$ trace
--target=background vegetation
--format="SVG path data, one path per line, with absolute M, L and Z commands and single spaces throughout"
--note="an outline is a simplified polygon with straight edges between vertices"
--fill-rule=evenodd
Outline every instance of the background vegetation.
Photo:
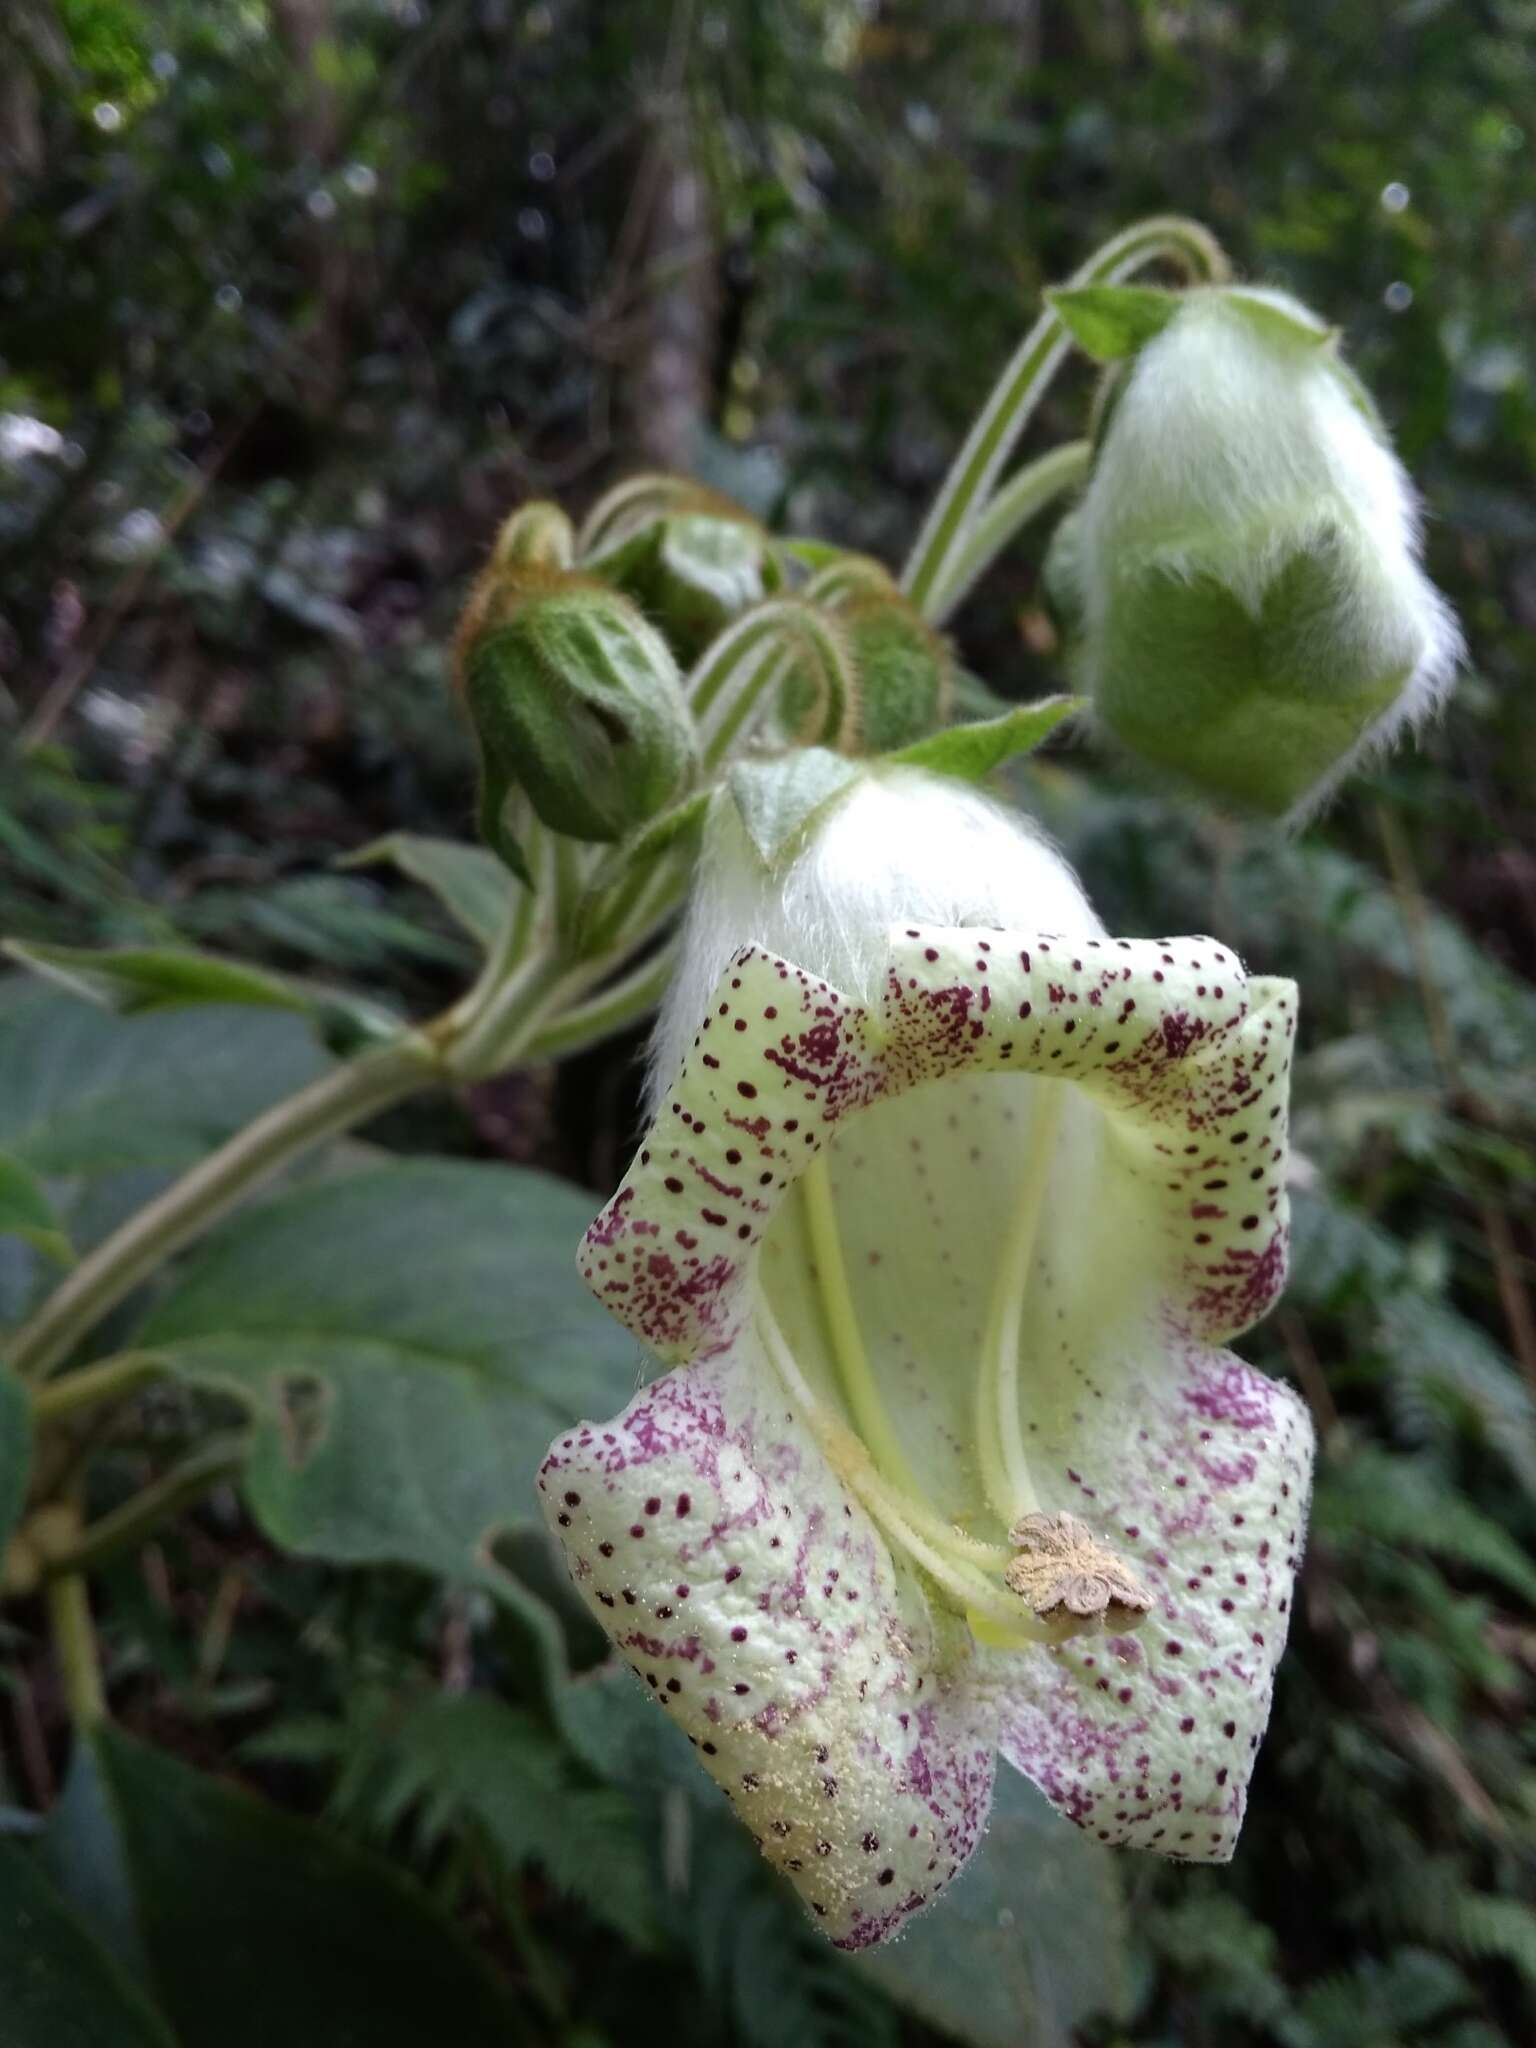
M 1297 844 L 1188 806 L 1123 767 L 1058 750 L 1019 774 L 1118 930 L 1209 929 L 1304 988 L 1297 1271 L 1286 1305 L 1246 1348 L 1306 1391 L 1324 1443 L 1312 1546 L 1238 1861 L 1213 1874 L 1100 1855 L 1013 1787 L 966 1883 L 891 1953 L 859 1967 L 822 1949 L 623 1683 L 565 1680 L 598 1652 L 525 1529 L 522 1483 L 561 1412 L 617 1406 L 636 1361 L 599 1317 L 559 1359 L 522 1334 L 635 1135 L 635 1039 L 395 1113 L 234 1223 L 124 1320 L 181 1358 L 180 1383 L 115 1409 L 89 1468 L 100 1514 L 204 1438 L 209 1402 L 255 1420 L 243 1477 L 105 1562 L 95 1588 L 115 1731 L 75 1762 L 40 1601 L 6 1610 L 1 1802 L 0 1841 L 0 1998 L 100 1997 L 94 2043 L 414 2042 L 1172 2044 L 1203 2048 L 1499 2048 L 1536 2025 L 1536 1310 L 1535 719 L 1530 712 L 1536 596 L 1536 17 L 1524 0 L 1174 1 L 700 0 L 12 0 L 0 27 L 0 922 L 16 938 L 80 944 L 187 938 L 425 1014 L 473 965 L 474 936 L 408 879 L 338 864 L 386 831 L 468 834 L 471 763 L 444 679 L 454 613 L 502 512 L 531 493 L 583 507 L 626 465 L 690 469 L 782 525 L 899 558 L 969 416 L 1044 285 L 1138 213 L 1177 209 L 1206 218 L 1248 274 L 1290 285 L 1340 324 L 1429 500 L 1432 569 L 1467 624 L 1473 663 L 1445 725 Z M 118 1021 L 18 976 L 0 989 L 0 1143 L 42 1177 L 75 1247 L 326 1057 L 295 1017 L 212 1007 Z M 961 621 L 963 660 L 1010 698 L 1060 684 L 1034 549 L 1014 552 Z M 300 1482 L 286 1453 L 316 1387 L 353 1392 L 344 1451 L 408 1478 L 361 1521 L 324 1460 Z M 37 1234 L 0 1243 L 0 1319 L 20 1318 L 58 1253 Z M 243 1410 L 239 1343 L 294 1360 L 286 1407 Z M 431 1401 L 413 1406 L 411 1345 L 439 1355 Z M 1086 382 L 1053 400 L 1057 430 L 1082 418 Z M 361 1351 L 382 1330 L 400 1347 L 391 1372 Z

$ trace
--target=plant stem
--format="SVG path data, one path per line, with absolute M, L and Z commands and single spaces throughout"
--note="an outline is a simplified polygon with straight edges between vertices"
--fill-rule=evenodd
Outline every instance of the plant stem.
M 562 1058 L 596 1043 L 642 1018 L 660 1001 L 675 971 L 678 952 L 674 943 L 662 947 L 624 977 L 541 1027 L 531 1035 L 524 1051 L 529 1059 Z
M 80 1410 L 131 1391 L 164 1370 L 158 1355 L 147 1351 L 127 1351 L 71 1373 L 56 1382 L 38 1388 L 33 1395 L 33 1413 L 36 1423 L 54 1423 Z
M 947 572 L 931 583 L 922 612 L 934 624 L 943 624 L 1029 520 L 1086 480 L 1093 450 L 1088 440 L 1075 440 L 1055 448 L 1015 473 L 971 523 L 956 549 Z
M 238 1471 L 249 1454 L 250 1438 L 244 1432 L 210 1439 L 182 1461 L 110 1513 L 85 1528 L 75 1546 L 46 1561 L 45 1578 L 51 1590 L 55 1584 L 80 1578 L 120 1552 L 140 1546 L 152 1530 Z
M 956 555 L 970 523 L 986 505 L 999 474 L 1071 344 L 1059 316 L 1048 307 L 1025 336 L 976 419 L 933 504 L 904 570 L 901 586 L 926 616 L 934 587 L 951 576 Z M 1135 225 L 1105 244 L 1072 278 L 1073 285 L 1116 283 L 1146 264 L 1161 259 L 1178 263 L 1192 279 L 1215 279 L 1227 274 L 1226 260 L 1214 238 L 1196 222 L 1160 216 Z
M 717 767 L 759 713 L 773 703 L 782 663 L 799 655 L 818 678 L 822 691 L 815 709 L 819 722 L 807 740 L 835 746 L 847 739 L 857 719 L 857 683 L 840 633 L 828 616 L 800 598 L 770 598 L 726 628 L 703 655 L 689 679 L 688 691 L 706 771 Z
M 131 1218 L 74 1268 L 14 1339 L 10 1363 L 21 1374 L 44 1378 L 68 1357 L 77 1342 L 175 1252 L 200 1235 L 301 1152 L 442 1078 L 438 1055 L 426 1039 L 413 1034 L 338 1067 L 256 1119 Z
M 77 1571 L 67 1571 L 49 1580 L 46 1591 L 50 1630 L 70 1717 L 77 1731 L 83 1732 L 99 1725 L 107 1716 L 106 1700 L 86 1581 Z

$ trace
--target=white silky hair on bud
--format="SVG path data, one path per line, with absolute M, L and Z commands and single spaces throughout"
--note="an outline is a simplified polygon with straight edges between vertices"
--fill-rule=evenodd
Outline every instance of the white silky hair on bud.
M 1109 598 L 1109 579 L 1120 566 L 1215 574 L 1256 614 L 1266 589 L 1300 549 L 1341 529 L 1374 557 L 1378 579 L 1357 579 L 1356 602 L 1374 616 L 1360 622 L 1390 645 L 1410 632 L 1420 651 L 1400 696 L 1298 806 L 1292 820 L 1312 814 L 1362 759 L 1385 748 L 1405 726 L 1421 724 L 1444 704 L 1465 649 L 1455 615 L 1421 570 L 1422 520 L 1419 498 L 1384 434 L 1368 416 L 1316 314 L 1284 292 L 1249 287 L 1192 291 L 1172 323 L 1142 350 L 1118 398 L 1082 509 L 1082 592 L 1091 628 Z M 1233 302 L 1245 299 L 1314 330 L 1320 344 L 1269 334 Z M 1231 535 L 1219 564 L 1180 545 L 1179 533 Z
M 773 872 L 750 843 L 735 804 L 723 791 L 712 806 L 674 978 L 662 1005 L 650 1045 L 647 1107 L 655 1113 L 692 1047 L 720 977 L 741 947 L 756 943 L 808 970 L 859 1004 L 878 998 L 889 962 L 889 929 L 908 921 L 937 926 L 981 926 L 1090 938 L 1105 934 L 1072 869 L 1035 824 L 962 782 L 913 769 L 890 768 L 866 773 L 828 812 L 793 859 Z

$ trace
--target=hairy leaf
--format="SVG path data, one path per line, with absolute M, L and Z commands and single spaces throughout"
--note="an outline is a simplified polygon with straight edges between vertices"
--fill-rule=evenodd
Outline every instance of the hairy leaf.
M 269 1204 L 225 1228 L 154 1311 L 137 1339 L 185 1378 L 232 1393 L 250 1409 L 257 1431 L 245 1482 L 254 1509 L 277 1542 L 343 1563 L 399 1561 L 516 1598 L 515 1583 L 496 1557 L 500 1538 L 531 1518 L 533 1472 L 549 1436 L 581 1415 L 610 1413 L 634 1381 L 633 1343 L 599 1308 L 575 1276 L 574 1248 L 591 1211 L 589 1197 L 533 1171 L 422 1158 L 306 1188 Z

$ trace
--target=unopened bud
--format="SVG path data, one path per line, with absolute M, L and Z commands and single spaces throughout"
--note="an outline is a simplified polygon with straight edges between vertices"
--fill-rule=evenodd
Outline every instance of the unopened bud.
M 584 558 L 583 564 L 635 598 L 662 626 L 685 660 L 692 660 L 717 633 L 779 583 L 767 534 L 746 510 L 722 495 L 672 479 L 658 479 L 654 491 L 638 490 L 600 529 Z
M 1311 807 L 1358 759 L 1434 709 L 1449 688 L 1462 645 L 1451 612 L 1421 572 L 1416 497 L 1360 384 L 1338 357 L 1336 336 L 1299 303 L 1278 292 L 1211 287 L 1177 297 L 1140 293 L 1121 310 L 1111 289 L 1093 294 L 1092 330 L 1125 337 L 1103 352 L 1124 359 L 1083 503 L 1059 537 L 1047 575 L 1053 601 L 1081 631 L 1081 679 L 1104 726 L 1130 749 L 1227 799 L 1275 813 Z M 1071 326 L 1073 293 L 1056 299 Z
M 851 664 L 857 692 L 857 716 L 850 733 L 858 751 L 875 755 L 899 749 L 933 733 L 945 720 L 953 691 L 954 662 L 946 642 L 907 600 L 885 566 L 871 557 L 850 553 L 838 557 L 819 570 L 806 585 L 803 597 L 831 614 Z M 787 731 L 800 732 L 812 685 L 801 664 L 786 676 L 781 696 L 781 719 Z
M 904 598 L 871 596 L 857 598 L 838 614 L 850 644 L 859 686 L 861 750 L 874 755 L 902 747 L 935 731 L 946 716 L 953 686 L 953 662 L 944 640 Z
M 562 507 L 550 501 L 532 501 L 520 507 L 504 521 L 492 546 L 491 567 L 498 570 L 534 568 L 567 569 L 574 560 L 574 529 Z
M 481 750 L 481 835 L 517 874 L 528 876 L 510 810 L 521 797 L 549 828 L 578 840 L 617 841 L 685 792 L 695 770 L 694 734 L 677 665 L 665 641 L 629 600 L 593 577 L 537 567 L 497 574 L 493 568 L 468 611 L 458 642 L 459 681 Z

